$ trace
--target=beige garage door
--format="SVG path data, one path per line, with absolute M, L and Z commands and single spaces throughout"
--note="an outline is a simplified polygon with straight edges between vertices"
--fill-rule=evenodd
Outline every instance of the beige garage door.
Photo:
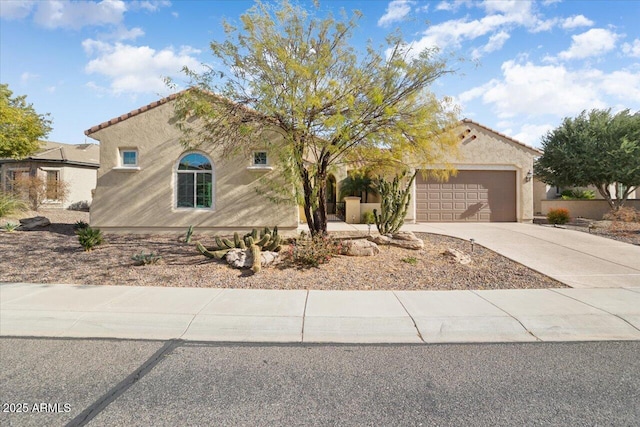
M 431 179 L 424 180 L 419 173 L 416 179 L 416 199 L 417 221 L 422 222 L 512 222 L 516 221 L 516 171 L 459 171 L 457 175 L 444 183 Z

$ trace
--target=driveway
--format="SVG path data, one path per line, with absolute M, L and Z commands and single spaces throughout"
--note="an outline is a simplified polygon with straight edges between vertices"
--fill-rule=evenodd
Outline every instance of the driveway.
M 442 234 L 468 240 L 473 238 L 475 242 L 522 264 L 575 288 L 626 287 L 640 286 L 640 246 L 625 243 L 577 231 L 540 225 L 516 223 L 426 223 L 422 224 L 405 224 L 403 230 Z

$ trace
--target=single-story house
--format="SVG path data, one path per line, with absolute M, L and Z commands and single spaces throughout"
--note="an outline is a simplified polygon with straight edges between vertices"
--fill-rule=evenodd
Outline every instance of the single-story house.
M 45 200 L 43 207 L 65 209 L 71 206 L 87 206 L 91 204 L 93 191 L 96 185 L 100 150 L 98 144 L 83 144 L 75 145 L 44 141 L 41 148 L 35 153 L 23 159 L 0 159 L 0 189 L 6 192 L 14 191 L 14 182 L 23 177 L 40 176 L 48 186 L 56 187 L 59 183 L 66 183 L 68 190 L 66 197 L 62 198 L 53 197 L 49 200 Z M 47 191 L 48 195 L 56 195 L 57 191 Z
M 250 155 L 239 155 L 231 159 L 225 158 L 215 149 L 204 147 L 198 150 L 186 150 L 180 143 L 181 133 L 172 123 L 177 93 L 90 128 L 84 134 L 100 141 L 100 166 L 90 219 L 92 225 L 110 232 L 152 232 L 185 231 L 191 224 L 199 230 L 226 231 L 278 225 L 281 230 L 296 230 L 302 215 L 297 207 L 285 204 L 273 204 L 267 197 L 256 193 L 260 177 L 277 177 L 278 168 L 266 147 L 251 147 Z M 407 216 L 407 221 L 466 221 L 502 221 L 525 222 L 533 220 L 533 188 L 532 184 L 533 162 L 539 151 L 471 120 L 466 119 L 460 122 L 460 156 L 453 162 L 459 173 L 444 183 L 426 179 L 419 173 L 413 189 L 412 205 Z M 342 179 L 346 178 L 346 169 L 330 176 L 328 201 L 335 204 Z M 352 219 L 359 223 L 361 210 L 358 206 L 358 215 Z M 373 208 L 371 202 L 362 208 Z

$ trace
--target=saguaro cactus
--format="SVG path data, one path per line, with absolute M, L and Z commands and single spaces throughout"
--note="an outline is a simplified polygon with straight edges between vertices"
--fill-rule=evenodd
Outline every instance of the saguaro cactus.
M 414 173 L 405 187 L 400 187 L 407 173 L 406 171 L 400 175 L 395 176 L 393 181 L 389 182 L 383 178 L 379 178 L 377 182 L 377 186 L 381 199 L 381 211 L 378 215 L 377 209 L 373 210 L 376 225 L 380 234 L 391 234 L 395 233 L 402 227 L 410 201 L 411 197 L 410 191 L 417 172 Z

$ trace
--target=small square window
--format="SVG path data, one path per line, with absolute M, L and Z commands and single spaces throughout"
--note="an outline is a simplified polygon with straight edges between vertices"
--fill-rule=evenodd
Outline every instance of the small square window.
M 137 150 L 122 150 L 120 151 L 121 155 L 121 166 L 124 167 L 136 167 L 138 164 L 138 154 Z
M 255 153 L 254 151 L 253 161 L 253 165 L 260 166 L 266 166 L 267 164 L 267 152 L 265 151 L 256 151 Z

